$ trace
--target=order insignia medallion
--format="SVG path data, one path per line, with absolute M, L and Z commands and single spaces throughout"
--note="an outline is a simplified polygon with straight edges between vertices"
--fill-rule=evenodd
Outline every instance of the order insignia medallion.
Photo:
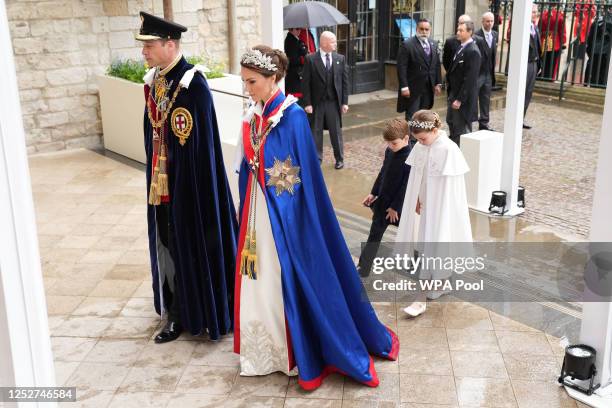
M 179 139 L 179 143 L 184 146 L 190 134 L 193 127 L 193 120 L 191 115 L 189 111 L 185 108 L 179 107 L 174 110 L 171 117 L 171 123 L 172 129 L 174 133 Z
M 275 186 L 276 195 L 280 196 L 284 191 L 288 191 L 292 196 L 294 193 L 294 187 L 302 181 L 299 176 L 300 166 L 293 166 L 291 157 L 289 155 L 285 161 L 281 161 L 276 158 L 275 157 L 273 166 L 265 169 L 265 170 L 269 177 L 266 186 Z

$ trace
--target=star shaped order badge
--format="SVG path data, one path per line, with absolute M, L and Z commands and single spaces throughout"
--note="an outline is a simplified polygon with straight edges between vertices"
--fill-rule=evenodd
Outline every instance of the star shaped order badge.
M 280 196 L 284 191 L 288 191 L 292 196 L 294 193 L 294 188 L 301 180 L 298 175 L 300 170 L 300 166 L 293 166 L 292 160 L 289 155 L 286 160 L 281 161 L 275 157 L 273 166 L 265 169 L 266 173 L 270 176 L 266 184 L 268 186 L 274 186 L 276 190 L 276 195 Z

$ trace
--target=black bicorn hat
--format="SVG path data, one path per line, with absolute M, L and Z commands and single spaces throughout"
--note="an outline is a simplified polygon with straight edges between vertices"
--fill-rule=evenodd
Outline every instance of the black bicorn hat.
M 181 39 L 181 33 L 188 31 L 185 26 L 172 22 L 148 13 L 141 11 L 140 16 L 142 22 L 139 33 L 135 36 L 135 40 L 144 41 L 166 39 Z

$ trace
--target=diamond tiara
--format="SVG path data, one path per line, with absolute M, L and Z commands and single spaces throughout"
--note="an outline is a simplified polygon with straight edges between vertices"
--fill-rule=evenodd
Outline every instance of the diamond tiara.
M 278 69 L 276 65 L 272 61 L 272 57 L 265 55 L 260 51 L 256 49 L 250 49 L 242 56 L 241 60 L 241 64 L 257 66 L 257 67 L 265 69 L 272 72 L 276 72 Z
M 419 128 L 429 130 L 433 129 L 436 125 L 434 121 L 420 121 L 412 120 L 408 122 L 408 123 L 411 128 Z

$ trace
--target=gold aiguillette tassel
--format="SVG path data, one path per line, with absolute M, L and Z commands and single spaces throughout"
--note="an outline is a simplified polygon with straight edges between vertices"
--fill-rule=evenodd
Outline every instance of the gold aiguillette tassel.
M 243 249 L 241 252 L 240 265 L 240 270 L 242 275 L 248 275 L 248 267 L 247 269 L 249 253 L 250 241 L 250 236 L 247 231 L 247 234 Z
M 256 244 L 255 237 L 251 237 L 251 244 L 248 256 L 248 274 L 250 279 L 256 280 L 257 278 L 257 265 Z
M 165 149 L 163 149 L 161 154 L 159 158 L 159 171 L 157 187 L 160 196 L 167 196 L 169 193 L 168 179 L 167 170 L 167 159 L 165 153 Z
M 153 176 L 151 180 L 149 195 L 149 204 L 152 205 L 159 205 L 161 202 L 161 196 L 159 195 L 158 186 L 159 167 L 155 165 Z

